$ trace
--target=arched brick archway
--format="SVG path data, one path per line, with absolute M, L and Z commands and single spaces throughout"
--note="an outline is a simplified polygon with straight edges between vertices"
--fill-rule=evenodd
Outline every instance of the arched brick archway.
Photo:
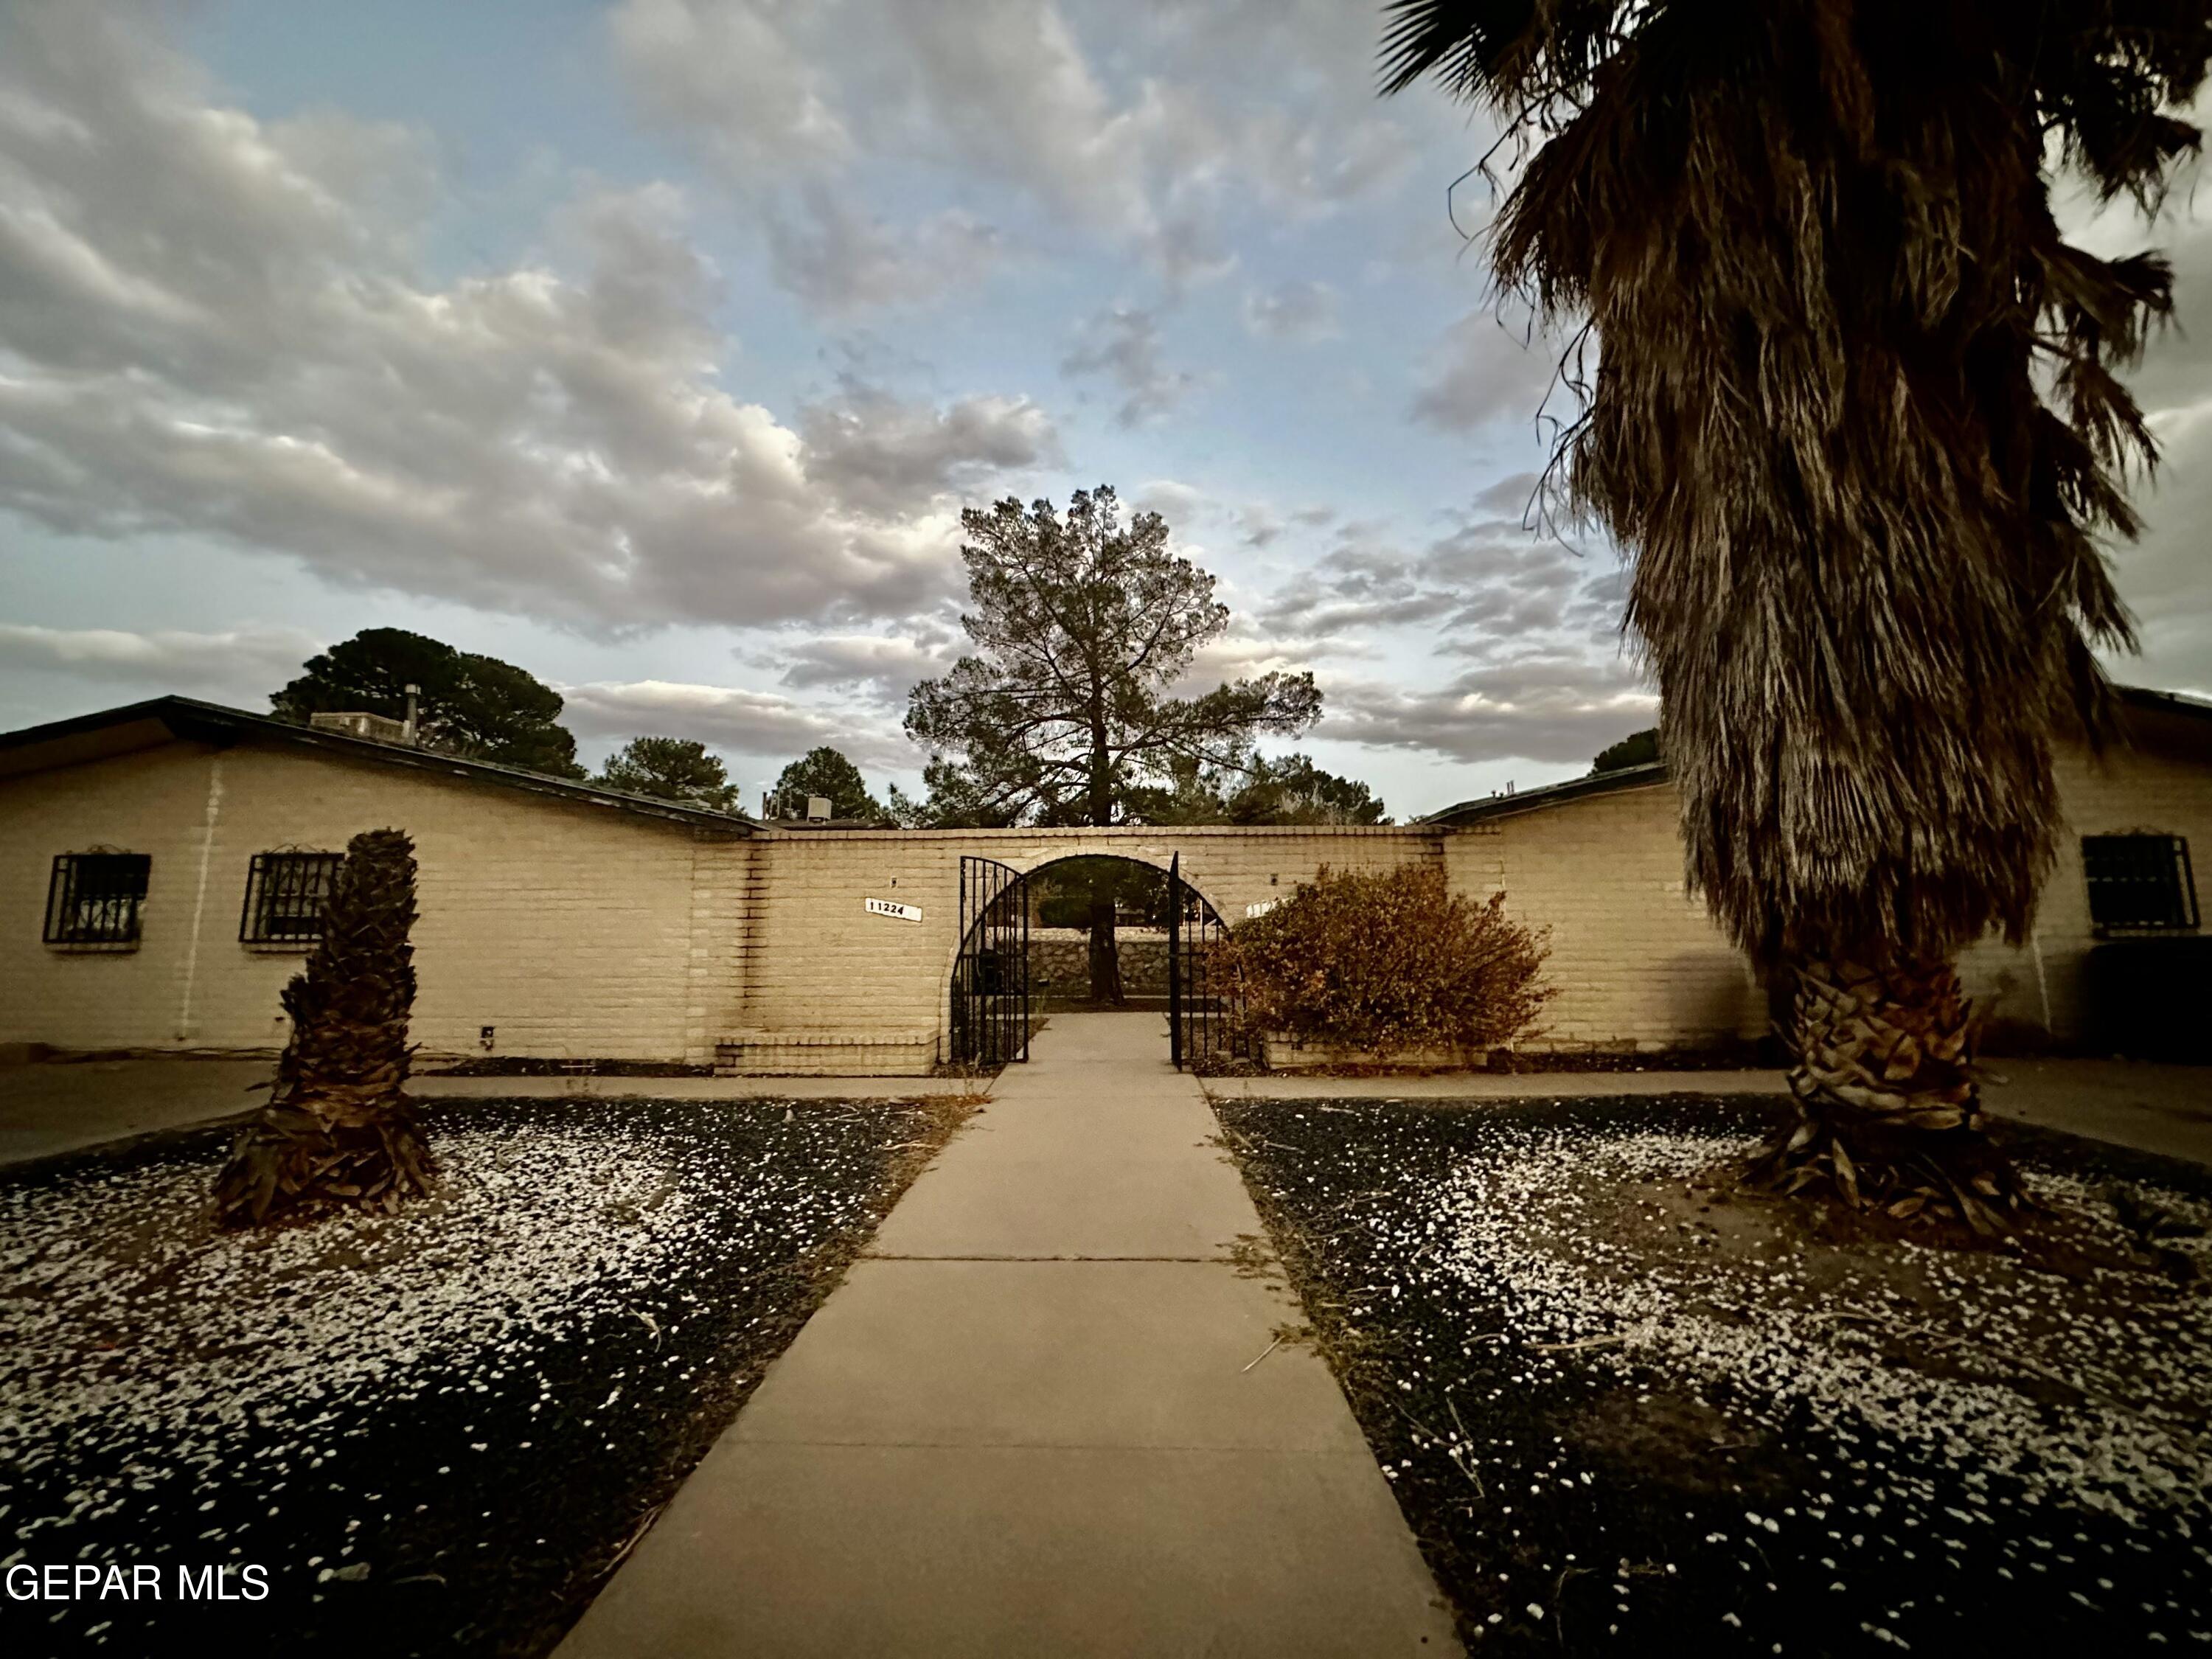
M 732 1069 L 884 1074 L 923 1073 L 948 1056 L 952 975 L 960 954 L 959 867 L 963 855 L 993 859 L 1026 876 L 1075 857 L 1112 857 L 1165 872 L 1179 854 L 1182 878 L 1228 924 L 1243 921 L 1251 906 L 1284 895 L 1321 866 L 1376 868 L 1441 856 L 1441 836 L 1429 826 L 1344 828 L 1212 825 L 951 830 L 769 828 L 718 868 L 727 887 L 701 890 L 693 923 L 694 951 L 708 948 L 720 913 L 741 918 L 735 977 L 744 988 L 733 1016 L 720 1022 L 714 1057 Z M 919 919 L 903 920 L 863 908 L 872 897 L 919 909 Z
M 1109 860 L 1152 872 L 1164 884 L 1173 880 L 1203 907 L 1203 914 L 1218 925 L 1227 919 L 1212 897 L 1183 870 L 1180 849 L 1170 846 L 1164 852 L 1152 843 L 1133 847 L 1110 835 L 1093 842 L 1055 846 L 1018 860 L 997 859 L 988 853 L 963 853 L 962 862 L 987 859 L 1024 884 L 1054 868 L 1079 860 Z M 939 974 L 941 1003 L 946 1013 L 941 1054 L 956 1059 L 963 999 L 961 986 L 963 961 L 977 945 L 979 933 L 988 926 L 981 907 L 969 914 L 963 909 L 961 926 L 955 929 Z M 1022 950 L 1030 950 L 1028 933 L 1024 927 Z M 1024 962 L 1024 978 L 1032 969 Z M 960 878 L 964 887 L 969 878 L 964 872 Z M 1025 894 L 1019 901 L 1026 908 L 1029 902 Z M 969 902 L 963 890 L 961 902 Z

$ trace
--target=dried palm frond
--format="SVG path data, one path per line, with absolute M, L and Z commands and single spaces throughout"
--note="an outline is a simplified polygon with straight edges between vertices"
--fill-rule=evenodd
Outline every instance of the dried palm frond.
M 1625 626 L 1659 683 L 1662 744 L 1679 783 L 1687 876 L 1735 940 L 1800 991 L 1788 1032 L 1802 1120 L 1769 1153 L 1770 1172 L 1811 1176 L 1855 1203 L 1872 1187 L 1951 1208 L 1980 1229 L 2017 1197 L 1980 1135 L 1953 957 L 1984 934 L 2027 937 L 2061 823 L 2052 748 L 2063 734 L 2103 738 L 2111 697 L 2093 649 L 2133 643 L 2102 541 L 2136 533 L 2125 474 L 2155 459 L 2143 415 L 2118 376 L 2172 309 L 2171 270 L 2153 253 L 2106 259 L 2064 240 L 2049 204 L 2062 168 L 2148 207 L 2200 135 L 2178 112 L 2201 88 L 2212 53 L 2211 0 L 1396 0 L 1383 39 L 1389 90 L 1429 74 L 1498 114 L 1520 165 L 1494 225 L 1493 274 L 1551 320 L 1594 329 L 1600 349 L 1547 481 L 1570 511 L 1602 520 L 1633 564 Z M 1914 1158 L 1942 1179 L 1897 1189 Z
M 1384 37 L 1388 86 L 1434 72 L 1535 145 L 1501 207 L 1492 257 L 1498 277 L 1554 318 L 1588 319 L 1602 343 L 1583 412 L 1563 440 L 1558 477 L 1572 505 L 1604 520 L 1634 562 L 1627 625 L 1660 682 L 1664 744 L 1680 782 L 1689 872 L 1735 938 L 1765 959 L 1946 956 L 1991 929 L 2025 935 L 2058 821 L 2051 744 L 2062 731 L 2104 729 L 2107 688 L 2090 648 L 2130 640 L 2098 538 L 2133 533 L 2123 472 L 2154 457 L 2141 412 L 2116 375 L 2171 307 L 2171 272 L 2155 255 L 2103 259 L 2063 241 L 2049 206 L 2055 161 L 2076 163 L 2105 194 L 2152 198 L 2198 134 L 2171 110 L 2197 92 L 2212 47 L 2203 0 L 1905 4 L 1903 0 L 1400 0 Z

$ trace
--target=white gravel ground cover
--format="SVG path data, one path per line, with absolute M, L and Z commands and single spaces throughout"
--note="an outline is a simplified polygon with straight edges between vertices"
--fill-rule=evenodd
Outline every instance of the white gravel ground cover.
M 1822 1431 L 1869 1441 L 1869 1455 L 1850 1460 L 1875 1480 L 1868 1498 L 1842 1510 L 1912 1514 L 1922 1502 L 1914 1481 L 1886 1476 L 1879 1452 L 1899 1445 L 1987 1480 L 2007 1478 L 2028 1505 L 2100 1510 L 2136 1528 L 2169 1524 L 2185 1536 L 2212 1491 L 2212 1467 L 2200 1437 L 2212 1391 L 2212 1296 L 2197 1294 L 2149 1305 L 2097 1297 L 2075 1316 L 2051 1319 L 2042 1276 L 1991 1255 L 1909 1246 L 1914 1274 L 1967 1334 L 1936 1342 L 1972 1376 L 1941 1375 L 1889 1364 L 1871 1334 L 1928 1328 L 1929 1307 L 1871 1271 L 1838 1286 L 1815 1280 L 1802 1251 L 1778 1246 L 1751 1272 L 1707 1249 L 1655 1268 L 1647 1251 L 1623 1244 L 1613 1230 L 1615 1194 L 1628 1182 L 1681 1183 L 1753 1149 L 1753 1139 L 1680 1130 L 1638 1132 L 1593 1145 L 1588 1136 L 1561 1130 L 1526 1137 L 1493 1157 L 1467 1157 L 1434 1198 L 1449 1272 L 1505 1291 L 1519 1335 L 1530 1346 L 1604 1340 L 1584 1362 L 1626 1377 L 1650 1368 L 1697 1391 L 1717 1384 L 1759 1397 L 1773 1421 L 1806 1419 Z M 2127 1238 L 2081 1180 L 2032 1170 L 2027 1179 L 2037 1197 L 2104 1219 L 2115 1248 Z M 2212 1226 L 2212 1205 L 2166 1193 L 2165 1205 L 2201 1231 Z M 2056 1382 L 2080 1397 L 2056 1410 L 2019 1388 L 2020 1382 Z M 2176 1245 L 2212 1269 L 2212 1239 L 2201 1233 Z M 2095 1267 L 2097 1280 L 2132 1285 L 2143 1275 Z
M 553 1559 L 575 1544 L 529 1510 L 550 1494 L 574 1493 L 579 1509 L 621 1492 L 708 1382 L 725 1391 L 746 1379 L 713 1374 L 720 1354 L 785 1309 L 743 1303 L 753 1283 L 869 1221 L 889 1146 L 913 1131 L 903 1117 L 817 1103 L 653 1108 L 650 1103 L 473 1104 L 444 1115 L 434 1143 L 444 1177 L 440 1197 L 387 1220 L 338 1219 L 269 1234 L 219 1235 L 207 1225 L 204 1205 L 221 1146 L 106 1165 L 92 1160 L 65 1178 L 0 1182 L 0 1514 L 7 1565 L 73 1562 L 260 1563 L 278 1607 L 316 1629 L 319 1604 L 406 1582 L 447 1599 L 427 1617 L 452 1623 L 459 1648 L 500 1646 L 465 1604 L 468 1541 L 522 1530 Z M 36 1614 L 95 1641 L 133 1627 L 129 1608 L 69 1603 Z
M 1275 1102 L 1224 1113 L 1271 1223 L 1279 1231 L 1376 1449 L 1480 1644 L 1553 1650 L 1593 1642 L 1640 1651 L 1679 1644 L 1747 1652 L 2055 1651 L 2087 1639 L 2115 1652 L 2212 1644 L 2212 1202 L 2191 1190 L 2029 1163 L 2030 1183 L 2047 1202 L 2075 1206 L 2116 1254 L 2136 1243 L 2107 1200 L 2162 1209 L 2182 1236 L 2164 1240 L 2198 1278 L 2100 1267 L 2063 1279 L 1999 1255 L 1887 1243 L 1831 1243 L 1688 1187 L 1692 1178 L 1752 1146 L 1753 1109 L 1584 1100 L 1506 1110 Z

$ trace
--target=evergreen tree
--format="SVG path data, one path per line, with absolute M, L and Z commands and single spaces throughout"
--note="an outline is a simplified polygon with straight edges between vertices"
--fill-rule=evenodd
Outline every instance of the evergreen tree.
M 729 782 L 723 763 L 696 741 L 661 736 L 641 736 L 611 757 L 594 782 L 604 787 L 721 811 L 733 811 L 738 806 L 738 789 Z
M 580 781 L 586 774 L 576 761 L 574 738 L 557 722 L 564 707 L 560 695 L 520 668 L 492 657 L 464 652 L 424 635 L 398 629 L 369 629 L 307 660 L 300 676 L 270 696 L 272 708 L 281 717 L 304 724 L 313 713 L 365 711 L 402 720 L 407 712 L 406 685 L 418 686 L 418 738 L 426 746 L 471 758 Z
M 809 796 L 829 799 L 832 817 L 881 821 L 891 817 L 891 812 L 872 796 L 858 768 L 839 750 L 827 745 L 817 747 L 783 769 L 775 787 L 775 815 L 787 817 L 803 817 Z
M 1595 757 L 1591 770 L 1593 775 L 1657 763 L 1661 758 L 1657 728 L 1650 728 L 1632 734 L 1605 748 Z
M 962 514 L 972 609 L 961 619 L 976 649 L 944 677 L 913 689 L 905 729 L 932 753 L 927 819 L 943 811 L 970 819 L 1107 825 L 1135 815 L 1144 791 L 1182 764 L 1237 766 L 1256 732 L 1297 733 L 1318 717 L 1321 697 L 1310 674 L 1272 674 L 1218 685 L 1194 697 L 1172 694 L 1200 649 L 1227 629 L 1229 610 L 1214 599 L 1215 578 L 1169 550 L 1169 527 L 1157 513 L 1139 513 L 1125 526 L 1112 488 L 1074 494 L 1064 516 L 1042 499 L 1026 509 L 1013 498 Z M 1111 893 L 1098 892 L 1091 908 L 1092 996 L 1121 1001 Z

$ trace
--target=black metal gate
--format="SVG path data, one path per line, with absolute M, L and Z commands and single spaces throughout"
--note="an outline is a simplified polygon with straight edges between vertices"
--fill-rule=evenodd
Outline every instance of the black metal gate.
M 951 1052 L 954 1061 L 988 1068 L 1027 1060 L 1030 1021 L 1027 888 L 1024 876 L 1007 866 L 984 857 L 965 855 L 960 863 L 960 951 L 953 974 L 951 994 Z
M 1180 854 L 1172 858 L 1168 878 L 1168 973 L 1171 1061 L 1179 1068 L 1210 1071 L 1232 1060 L 1252 1058 L 1251 1036 L 1242 1029 L 1235 988 L 1212 949 L 1229 929 L 1212 907 L 1180 877 Z

